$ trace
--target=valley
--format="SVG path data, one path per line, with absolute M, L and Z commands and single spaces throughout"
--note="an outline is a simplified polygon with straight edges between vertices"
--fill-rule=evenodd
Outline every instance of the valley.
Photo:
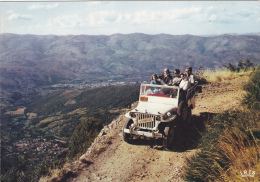
M 36 99 L 42 95 L 46 95 L 54 90 L 71 87 L 74 89 L 81 89 L 97 87 L 115 83 L 125 82 L 125 83 L 149 81 L 152 74 L 156 73 L 158 74 L 163 73 L 163 69 L 167 67 L 172 71 L 177 68 L 183 71 L 187 66 L 192 66 L 194 70 L 198 70 L 201 66 L 205 69 L 210 68 L 210 69 L 221 68 L 229 63 L 234 64 L 241 60 L 250 59 L 256 66 L 260 61 L 259 45 L 260 39 L 260 35 L 230 35 L 226 34 L 217 36 L 208 36 L 208 37 L 188 35 L 171 35 L 165 34 L 151 35 L 137 33 L 133 34 L 115 34 L 110 36 L 72 35 L 65 36 L 47 35 L 43 36 L 35 35 L 0 34 L 0 70 L 1 76 L 0 83 L 1 89 L 0 100 L 1 108 L 12 105 L 21 106 L 29 103 Z
M 35 100 L 25 107 L 20 107 L 16 110 L 11 111 L 7 111 L 2 115 L 1 130 L 1 158 L 2 172 L 6 174 L 14 170 L 12 175 L 15 179 L 16 175 L 20 176 L 18 171 L 23 171 L 27 180 L 37 180 L 41 175 L 48 174 L 48 169 L 62 164 L 67 160 L 66 157 L 68 153 L 70 139 L 73 134 L 74 130 L 79 123 L 86 118 L 94 117 L 100 120 L 102 124 L 108 123 L 121 112 L 119 109 L 127 106 L 138 99 L 138 94 L 139 86 L 134 84 L 130 85 L 116 85 L 101 87 L 99 85 L 95 88 L 87 90 L 66 90 L 62 89 L 51 93 Z M 128 93 L 128 99 L 123 100 L 119 99 Z M 35 172 L 29 174 L 31 170 Z

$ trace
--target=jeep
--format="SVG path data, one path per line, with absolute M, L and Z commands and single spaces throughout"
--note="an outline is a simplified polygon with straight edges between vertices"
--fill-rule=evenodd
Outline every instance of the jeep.
M 184 124 L 186 127 L 190 122 L 191 114 L 192 114 L 191 110 L 195 108 L 195 95 L 198 90 L 198 84 L 197 82 L 191 87 L 184 93 L 178 86 L 157 85 L 151 84 L 141 84 L 140 88 L 139 101 L 137 107 L 125 114 L 126 119 L 123 128 L 123 138 L 125 142 L 129 143 L 133 143 L 134 138 L 138 138 L 163 139 L 163 147 L 170 149 L 174 145 L 175 133 L 175 128 L 179 126 Z

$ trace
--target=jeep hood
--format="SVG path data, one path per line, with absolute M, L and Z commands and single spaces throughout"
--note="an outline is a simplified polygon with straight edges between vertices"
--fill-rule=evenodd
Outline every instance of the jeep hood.
M 159 114 L 163 114 L 175 108 L 176 108 L 178 107 L 172 104 L 167 104 L 155 103 L 139 102 L 138 106 L 133 110 L 132 111 L 132 112 L 136 112 L 152 114 L 158 115 Z

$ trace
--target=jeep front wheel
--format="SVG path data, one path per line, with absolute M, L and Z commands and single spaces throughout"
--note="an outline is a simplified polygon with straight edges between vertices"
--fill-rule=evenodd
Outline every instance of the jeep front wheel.
M 171 149 L 174 143 L 174 126 L 172 125 L 168 126 L 166 126 L 164 130 L 164 134 L 163 143 L 164 148 L 166 148 Z
M 132 143 L 133 138 L 131 136 L 129 133 L 125 133 L 124 130 L 125 129 L 130 129 L 130 127 L 133 123 L 132 119 L 127 118 L 124 124 L 123 129 L 123 137 L 124 141 L 128 143 Z
M 178 111 L 178 115 L 181 117 L 182 121 L 184 121 L 185 122 L 187 118 L 188 114 L 188 107 L 186 103 L 187 102 L 181 101 L 179 105 Z

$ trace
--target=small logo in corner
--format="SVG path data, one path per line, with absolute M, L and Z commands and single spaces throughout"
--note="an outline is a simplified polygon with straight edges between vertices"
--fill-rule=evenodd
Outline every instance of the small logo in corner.
M 240 171 L 241 178 L 242 177 L 254 177 L 255 175 L 255 171 L 249 170 L 248 171 L 246 170 L 242 171 Z

